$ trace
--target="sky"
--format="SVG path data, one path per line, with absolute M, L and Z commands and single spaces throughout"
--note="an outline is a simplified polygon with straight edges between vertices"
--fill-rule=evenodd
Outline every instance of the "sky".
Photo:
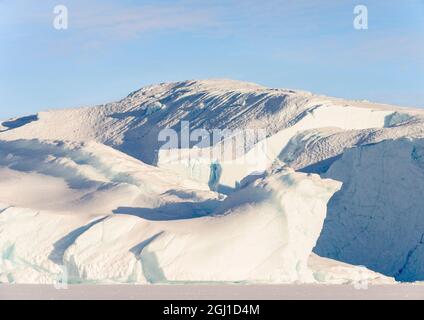
M 299 89 L 332 96 L 408 106 L 424 107 L 424 0 L 224 0 L 42 0 L 0 0 L 0 119 L 25 115 L 48 109 L 92 105 L 118 100 L 143 86 L 156 83 L 194 79 L 227 78 L 258 83 L 269 87 Z M 58 5 L 65 5 L 68 10 L 68 30 L 58 30 L 53 27 L 54 9 Z M 355 18 L 354 9 L 358 4 L 368 7 L 368 30 L 355 30 L 353 22 Z

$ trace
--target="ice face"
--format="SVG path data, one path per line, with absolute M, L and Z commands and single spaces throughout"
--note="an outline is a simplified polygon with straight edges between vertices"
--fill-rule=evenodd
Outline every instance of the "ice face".
M 211 164 L 210 169 L 210 176 L 208 184 L 209 188 L 213 191 L 218 191 L 219 183 L 222 173 L 222 168 L 219 162 L 215 162 Z
M 343 182 L 343 188 L 329 202 L 327 219 L 315 251 L 320 255 L 357 265 L 364 265 L 371 269 L 402 281 L 411 281 L 424 280 L 424 269 L 419 261 L 423 259 L 423 239 L 424 221 L 422 217 L 424 181 L 423 161 L 421 155 L 424 145 L 424 140 L 400 139 L 402 140 L 389 140 L 376 144 L 355 148 L 346 152 L 341 159 L 334 163 L 325 176 Z

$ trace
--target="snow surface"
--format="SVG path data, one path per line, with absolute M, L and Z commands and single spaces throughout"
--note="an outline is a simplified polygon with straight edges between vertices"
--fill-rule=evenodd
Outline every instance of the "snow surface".
M 103 216 L 89 215 L 80 209 L 74 212 L 55 212 L 21 208 L 7 204 L 1 205 L 0 228 L 0 278 L 2 282 L 23 283 L 53 283 L 65 269 L 71 282 L 96 282 L 151 283 L 179 281 L 251 281 L 288 282 L 302 279 L 312 281 L 311 274 L 308 278 L 307 259 L 320 233 L 325 215 L 327 201 L 340 186 L 338 182 L 323 180 L 318 175 L 307 175 L 280 168 L 272 171 L 265 177 L 255 181 L 221 202 L 212 215 L 204 218 L 172 221 L 157 209 L 151 219 L 137 217 L 137 209 L 132 215 L 122 214 Z M 37 148 L 43 156 L 46 148 L 52 154 L 56 154 L 66 148 L 52 144 L 47 144 Z M 26 164 L 28 160 L 18 161 L 16 154 L 8 160 L 19 168 L 16 162 Z M 78 146 L 76 151 L 72 148 L 67 154 L 77 153 L 80 157 L 84 152 Z M 109 197 L 121 199 L 123 195 L 110 193 Z M 86 177 L 93 173 L 86 169 Z M 51 173 L 44 170 L 43 174 L 47 176 Z M 60 169 L 53 172 L 58 177 Z M 140 210 L 139 215 L 149 214 L 144 212 Z M 315 201 L 304 201 L 313 197 Z M 41 168 L 34 163 L 34 169 Z M 82 171 L 74 168 L 77 174 Z
M 143 88 L 114 103 L 85 108 L 47 111 L 1 122 L 0 130 L 0 283 L 53 283 L 65 273 L 72 283 L 186 283 L 190 282 L 295 283 L 313 282 L 343 284 L 366 280 L 372 283 L 393 283 L 391 279 L 373 271 L 404 281 L 423 280 L 421 248 L 423 231 L 420 213 L 422 202 L 424 118 L 423 111 L 320 96 L 301 91 L 267 88 L 254 84 L 228 80 L 208 80 L 161 84 Z M 207 148 L 184 148 L 162 150 L 158 136 L 162 129 L 172 128 L 181 134 L 181 121 L 189 121 L 191 129 L 229 129 L 235 131 L 266 129 L 266 134 L 245 144 L 229 158 L 221 158 L 229 149 L 226 143 L 236 135 Z M 371 270 L 316 256 L 311 253 L 316 244 L 315 252 L 322 256 L 357 265 L 364 265 Z
M 32 209 L 5 206 L 0 215 L 0 282 L 5 283 L 40 283 L 51 284 L 56 282 L 62 271 L 60 261 L 65 249 L 73 239 L 72 238 L 77 236 L 77 230 L 73 236 L 71 232 L 80 228 L 85 225 L 89 224 L 94 217 L 77 215 L 62 215 L 50 212 L 41 213 Z
M 293 126 L 306 117 L 306 127 L 338 126 L 344 128 L 359 128 L 380 127 L 384 125 L 384 116 L 397 111 L 395 107 L 373 104 L 366 102 L 351 101 L 315 95 L 307 92 L 281 89 L 271 89 L 243 82 L 228 80 L 205 80 L 168 83 L 146 87 L 134 92 L 121 101 L 98 106 L 77 109 L 55 110 L 39 113 L 31 118 L 12 119 L 14 123 L 22 124 L 0 134 L 2 140 L 31 139 L 37 138 L 51 140 L 88 141 L 94 140 L 122 151 L 149 164 L 156 164 L 158 151 L 161 144 L 158 140 L 158 132 L 165 128 L 173 128 L 179 133 L 181 121 L 189 121 L 191 129 L 203 128 L 208 129 L 247 129 L 260 128 L 267 129 L 268 137 Z M 303 126 L 299 126 L 298 130 L 304 130 Z
M 382 281 L 390 284 L 390 280 L 374 273 L 346 265 L 342 276 L 337 264 L 315 257 L 308 259 L 322 228 L 328 199 L 340 188 L 340 183 L 330 180 L 322 180 L 319 176 L 296 173 L 289 169 L 279 168 L 269 172 L 266 177 L 258 179 L 226 199 L 213 215 L 204 218 L 172 221 L 166 220 L 153 221 L 130 215 L 95 216 L 78 213 L 61 213 L 13 207 L 1 204 L 0 225 L 0 281 L 7 283 L 56 283 L 66 273 L 69 283 L 177 283 L 223 281 L 227 282 L 304 283 L 350 283 L 360 276 L 371 281 Z
M 267 177 L 261 178 L 228 197 L 217 210 L 218 214 L 184 223 L 178 222 L 172 228 L 161 233 L 145 247 L 141 254 L 141 258 L 148 279 L 159 281 L 229 281 L 233 282 L 248 281 L 255 281 L 283 283 L 297 281 L 312 281 L 312 276 L 307 267 L 307 260 L 321 231 L 326 212 L 326 204 L 329 199 L 340 186 L 339 182 L 322 180 L 316 175 L 302 175 L 279 168 L 270 172 Z
M 34 140 L 0 141 L 0 169 L 1 177 L 0 181 L 1 201 L 14 206 L 28 207 L 43 210 L 66 211 L 96 214 L 111 214 L 115 212 L 119 213 L 131 207 L 142 207 L 147 210 L 167 206 L 177 206 L 196 207 L 191 211 L 196 211 L 200 214 L 204 211 L 208 211 L 219 195 L 208 190 L 208 187 L 190 180 L 185 180 L 175 176 L 166 171 L 145 164 L 122 153 L 100 144 L 93 142 L 82 143 L 76 142 L 58 142 Z
M 348 130 L 384 127 L 387 118 L 394 113 L 391 111 L 379 111 L 355 107 L 327 106 L 323 105 L 307 112 L 302 118 L 288 128 L 280 130 L 279 132 L 259 142 L 240 157 L 225 157 L 229 153 L 224 151 L 222 157 L 212 158 L 208 155 L 218 153 L 214 150 L 227 147 L 232 148 L 232 144 L 226 144 L 225 141 L 211 148 L 213 150 L 204 149 L 198 153 L 193 152 L 192 149 L 186 150 L 160 150 L 158 160 L 158 166 L 163 167 L 192 179 L 206 183 L 209 177 L 210 167 L 213 162 L 218 162 L 221 166 L 223 173 L 219 183 L 224 186 L 234 188 L 243 178 L 252 173 L 264 171 L 271 166 L 280 153 L 298 133 L 317 128 L 337 127 L 343 130 Z

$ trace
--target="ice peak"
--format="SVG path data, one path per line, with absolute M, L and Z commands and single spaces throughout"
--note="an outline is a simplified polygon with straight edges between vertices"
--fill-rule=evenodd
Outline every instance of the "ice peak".
M 128 97 L 134 96 L 138 94 L 159 93 L 172 92 L 178 90 L 182 90 L 192 92 L 209 92 L 217 94 L 225 94 L 231 92 L 247 93 L 284 94 L 291 94 L 295 93 L 304 94 L 311 94 L 305 91 L 280 88 L 269 88 L 255 83 L 237 80 L 227 79 L 222 79 L 187 80 L 175 82 L 165 82 L 153 85 L 145 86 L 138 90 L 131 93 Z

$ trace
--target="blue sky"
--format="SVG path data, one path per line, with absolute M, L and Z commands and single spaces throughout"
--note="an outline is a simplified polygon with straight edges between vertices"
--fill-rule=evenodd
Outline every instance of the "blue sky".
M 72 107 L 114 101 L 147 84 L 190 79 L 229 78 L 254 82 L 267 86 L 300 89 L 334 96 L 413 106 L 424 106 L 424 0 L 357 0 L 254 0 L 139 0 L 0 0 L 0 118 L 18 116 L 56 107 Z M 367 5 L 369 12 L 369 29 L 364 32 L 353 29 L 353 8 L 359 4 Z M 67 5 L 69 12 L 69 29 L 61 32 L 53 28 L 53 8 L 60 4 Z

